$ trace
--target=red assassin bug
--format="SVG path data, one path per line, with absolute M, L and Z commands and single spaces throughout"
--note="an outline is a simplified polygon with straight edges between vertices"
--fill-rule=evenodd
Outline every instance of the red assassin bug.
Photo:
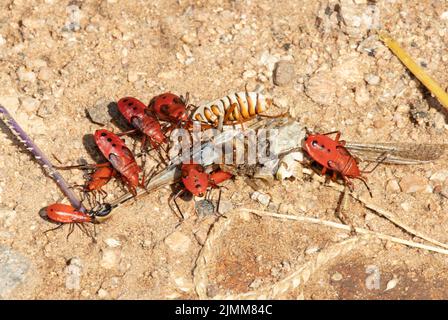
M 83 199 L 87 198 L 91 206 L 95 206 L 97 203 L 97 199 L 96 195 L 99 194 L 101 195 L 103 200 L 107 197 L 107 193 L 102 188 L 109 182 L 112 177 L 116 175 L 116 171 L 109 162 L 105 163 L 88 165 L 90 164 L 81 165 L 67 166 L 55 167 L 61 169 L 72 169 L 76 168 L 83 169 L 89 169 L 94 168 L 94 171 L 88 175 L 87 181 L 82 185 L 75 185 L 75 187 L 79 187 L 83 193 Z M 91 203 L 93 199 L 94 203 Z M 92 194 L 92 196 L 89 195 Z
M 199 164 L 193 163 L 189 163 L 181 165 L 181 179 L 185 189 L 181 189 L 175 196 L 174 194 L 173 200 L 178 210 L 181 214 L 181 219 L 183 219 L 183 216 L 179 207 L 176 201 L 177 198 L 185 192 L 188 191 L 195 196 L 202 197 L 209 188 L 210 187 L 214 188 L 218 188 L 218 185 L 226 180 L 230 179 L 233 175 L 227 172 L 219 170 L 210 174 L 206 173 L 203 166 Z
M 138 165 L 132 153 L 119 136 L 105 129 L 101 129 L 96 131 L 94 135 L 95 142 L 102 153 L 110 162 L 115 170 L 120 173 L 130 192 L 135 196 L 136 194 L 136 187 L 145 185 L 143 180 L 141 184 L 139 184 L 139 174 L 142 170 Z
M 78 185 L 75 187 L 80 187 L 83 193 L 83 199 L 86 198 L 91 206 L 94 206 L 98 203 L 97 194 L 101 195 L 103 200 L 107 197 L 107 192 L 102 189 L 110 180 L 114 176 L 116 175 L 116 171 L 108 161 L 107 163 L 91 165 L 80 165 L 61 167 L 57 167 L 60 169 L 66 169 L 79 168 L 86 169 L 94 167 L 95 169 L 88 177 L 84 185 Z M 94 201 L 92 204 L 92 200 Z M 89 195 L 92 194 L 92 196 Z
M 154 97 L 153 97 L 148 105 L 148 109 L 155 113 L 156 117 L 161 120 L 172 123 L 172 124 L 168 129 L 168 131 L 175 129 L 178 125 L 183 123 L 185 128 L 189 129 L 193 127 L 193 122 L 188 115 L 187 110 L 192 105 L 188 103 L 188 92 L 186 98 L 180 97 L 172 93 L 167 92 Z M 212 125 L 203 123 L 197 122 L 203 129 L 207 129 L 212 127 Z
M 110 163 L 103 164 L 97 165 L 97 167 L 89 177 L 82 189 L 87 197 L 89 201 L 90 205 L 96 205 L 96 195 L 97 194 L 103 195 L 102 196 L 103 201 L 107 196 L 107 192 L 102 189 L 110 180 L 116 173 L 115 169 L 112 167 Z M 95 203 L 90 203 L 91 199 L 89 195 L 91 192 L 95 201 Z
M 165 144 L 167 140 L 163 132 L 159 122 L 153 114 L 152 111 L 148 110 L 144 104 L 136 98 L 130 97 L 126 97 L 118 100 L 118 108 L 120 112 L 126 119 L 130 123 L 136 128 L 145 134 L 143 144 L 144 146 L 147 136 L 153 148 L 158 148 L 161 144 Z
M 107 184 L 110 180 L 116 173 L 116 172 L 108 162 L 108 165 L 98 167 L 90 176 L 89 179 L 84 187 L 86 191 L 91 192 L 98 191 L 103 192 L 102 187 Z
M 370 189 L 368 186 L 366 177 L 362 176 L 363 173 L 369 173 L 376 169 L 380 162 L 370 171 L 361 171 L 358 166 L 358 163 L 355 157 L 351 155 L 345 146 L 346 142 L 340 139 L 341 133 L 337 131 L 324 134 L 309 134 L 305 139 L 303 145 L 303 149 L 311 158 L 313 160 L 323 166 L 322 175 L 324 175 L 328 170 L 332 170 L 333 174 L 333 180 L 335 180 L 338 173 L 340 174 L 345 183 L 352 192 L 354 188 L 353 183 L 350 179 L 359 179 L 364 183 L 370 194 L 372 196 Z M 334 140 L 327 136 L 336 132 L 336 136 Z
M 81 230 L 89 236 L 93 238 L 91 234 L 83 224 L 87 222 L 94 223 L 96 222 L 95 217 L 98 216 L 105 216 L 111 212 L 112 208 L 108 203 L 104 207 L 97 211 L 92 210 L 87 213 L 80 212 L 70 205 L 56 203 L 47 207 L 45 210 L 47 217 L 52 221 L 61 224 L 57 227 L 46 231 L 45 232 L 53 231 L 61 227 L 65 224 L 70 224 L 70 228 L 67 236 L 67 240 L 74 230 L 74 225 L 78 226 Z

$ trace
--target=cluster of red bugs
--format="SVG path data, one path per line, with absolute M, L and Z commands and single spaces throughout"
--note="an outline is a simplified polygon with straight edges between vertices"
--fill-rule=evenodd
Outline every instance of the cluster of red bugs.
M 148 152 L 148 143 L 153 149 L 158 151 L 162 162 L 166 164 L 162 151 L 166 153 L 166 145 L 168 144 L 167 133 L 178 127 L 191 128 L 192 123 L 187 110 L 188 106 L 186 100 L 172 93 L 164 93 L 153 98 L 148 105 L 133 97 L 124 97 L 118 101 L 117 106 L 120 113 L 134 129 L 117 134 L 105 129 L 97 130 L 94 134 L 94 141 L 102 154 L 108 161 L 104 163 L 73 166 L 61 166 L 60 169 L 70 169 L 74 168 L 93 169 L 85 184 L 81 186 L 81 190 L 94 209 L 84 213 L 69 205 L 59 204 L 50 205 L 46 209 L 47 217 L 61 226 L 68 223 L 72 225 L 69 234 L 73 231 L 73 226 L 86 222 L 96 223 L 96 217 L 107 215 L 111 210 L 111 206 L 101 206 L 101 210 L 95 210 L 99 201 L 98 197 L 104 200 L 107 195 L 102 188 L 115 176 L 120 179 L 132 195 L 137 195 L 137 187 L 145 188 L 145 173 L 140 180 L 143 165 L 139 166 L 134 155 L 121 137 L 127 134 L 138 132 L 142 134 L 142 156 Z M 181 164 L 182 179 L 183 189 L 174 197 L 174 201 L 178 196 L 187 191 L 196 196 L 202 196 L 210 188 L 215 188 L 224 181 L 230 179 L 232 175 L 219 169 L 207 174 L 203 165 L 192 163 Z M 176 204 L 181 219 L 184 217 Z M 86 231 L 83 225 L 81 230 Z
M 74 225 L 85 222 L 96 222 L 96 218 L 107 215 L 112 209 L 110 205 L 101 206 L 98 210 L 96 204 L 104 201 L 107 194 L 102 188 L 115 176 L 121 180 L 131 194 L 136 196 L 138 187 L 145 188 L 145 174 L 137 162 L 136 158 L 121 137 L 124 135 L 139 132 L 142 136 L 141 152 L 143 165 L 145 156 L 148 152 L 148 146 L 159 153 L 161 162 L 166 163 L 165 157 L 167 153 L 168 138 L 167 134 L 176 128 L 181 127 L 188 129 L 192 128 L 193 120 L 198 122 L 198 110 L 207 121 L 201 122 L 203 127 L 217 126 L 218 121 L 211 122 L 213 111 L 216 117 L 221 112 L 225 113 L 220 115 L 226 120 L 233 116 L 241 123 L 252 119 L 258 112 L 262 112 L 271 101 L 260 95 L 247 92 L 234 95 L 235 97 L 229 95 L 227 100 L 214 102 L 205 108 L 198 108 L 194 113 L 189 113 L 187 100 L 172 93 L 166 93 L 153 97 L 148 105 L 133 97 L 125 97 L 119 100 L 117 104 L 119 112 L 134 129 L 116 134 L 105 129 L 97 130 L 94 135 L 95 143 L 108 162 L 98 164 L 63 167 L 59 168 L 71 168 L 78 167 L 94 169 L 81 189 L 88 199 L 93 209 L 85 213 L 77 210 L 68 205 L 57 204 L 51 205 L 46 209 L 47 215 L 53 221 L 62 224 L 70 223 Z M 359 170 L 357 159 L 345 147 L 345 141 L 340 140 L 340 132 L 332 132 L 325 134 L 314 134 L 308 133 L 303 143 L 302 149 L 312 160 L 322 166 L 322 175 L 329 171 L 333 173 L 333 181 L 339 175 L 348 189 L 353 190 L 353 183 L 350 179 L 360 179 L 371 192 L 362 173 L 368 172 Z M 209 172 L 202 165 L 192 162 L 180 164 L 182 188 L 173 197 L 177 210 L 173 210 L 182 221 L 183 215 L 175 199 L 186 192 L 196 196 L 203 196 L 207 191 L 217 188 L 219 184 L 232 178 L 233 174 L 219 169 Z M 331 133 L 336 133 L 335 140 L 329 137 Z M 233 99 L 236 101 L 232 104 L 227 103 Z

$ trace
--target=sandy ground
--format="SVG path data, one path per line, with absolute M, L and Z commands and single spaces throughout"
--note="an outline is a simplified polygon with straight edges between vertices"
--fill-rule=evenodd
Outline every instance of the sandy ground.
M 54 154 L 63 164 L 76 163 L 80 158 L 91 162 L 100 160 L 90 135 L 101 126 L 91 122 L 85 110 L 95 106 L 105 111 L 109 103 L 129 94 L 147 102 L 155 95 L 167 91 L 183 94 L 189 92 L 194 103 L 212 100 L 233 92 L 261 85 L 277 104 L 302 124 L 316 131 L 325 132 L 339 129 L 347 141 L 443 143 L 447 133 L 446 112 L 377 38 L 374 31 L 380 27 L 390 32 L 431 75 L 446 89 L 448 82 L 448 9 L 443 1 L 275 1 L 129 1 L 1 0 L 0 5 L 0 100 L 47 154 Z M 59 190 L 17 142 L 4 126 L 0 126 L 0 297 L 8 299 L 141 299 L 243 297 L 246 292 L 261 297 L 299 299 L 383 299 L 448 298 L 447 256 L 376 239 L 364 239 L 332 228 L 257 216 L 243 212 L 239 208 L 265 208 L 250 197 L 253 191 L 240 176 L 226 183 L 223 196 L 227 208 L 226 217 L 197 218 L 193 202 L 183 202 L 182 207 L 188 218 L 180 225 L 168 206 L 171 189 L 165 188 L 120 207 L 112 218 L 98 226 L 97 244 L 78 230 L 66 241 L 67 228 L 44 234 L 53 225 L 39 217 L 39 211 L 47 205 L 63 199 Z M 371 202 L 390 211 L 403 223 L 441 242 L 448 242 L 446 211 L 447 200 L 433 190 L 448 188 L 446 157 L 431 164 L 415 166 L 381 166 L 368 177 L 374 196 Z M 304 175 L 264 189 L 284 213 L 297 214 L 299 209 L 309 216 L 338 222 L 334 210 L 340 193 Z M 354 225 L 414 241 L 421 242 L 351 198 L 345 209 Z M 265 289 L 287 282 L 287 277 L 314 263 L 300 280 L 286 290 L 263 296 Z M 104 111 L 105 128 L 118 131 L 124 127 L 123 120 Z M 83 183 L 82 172 L 63 172 L 70 184 Z M 116 182 L 107 186 L 111 198 L 124 193 Z M 361 183 L 356 182 L 356 193 L 367 194 Z

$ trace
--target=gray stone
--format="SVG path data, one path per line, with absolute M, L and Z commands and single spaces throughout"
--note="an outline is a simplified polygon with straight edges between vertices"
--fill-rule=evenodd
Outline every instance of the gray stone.
M 4 296 L 10 293 L 15 287 L 24 282 L 25 278 L 30 267 L 30 263 L 27 258 L 9 248 L 5 246 L 0 246 L 0 296 Z
M 202 217 L 214 214 L 215 212 L 215 207 L 213 203 L 211 201 L 203 199 L 195 202 L 195 209 L 199 217 Z
M 95 123 L 99 124 L 104 125 L 108 124 L 111 120 L 112 118 L 109 112 L 109 107 L 111 103 L 113 103 L 110 99 L 106 98 L 102 98 L 98 100 L 97 100 L 94 106 L 87 108 L 87 112 L 91 120 Z
M 279 86 L 285 86 L 291 83 L 293 80 L 295 76 L 295 72 L 294 65 L 292 62 L 282 60 L 282 61 L 277 62 L 275 66 L 273 78 L 275 84 Z

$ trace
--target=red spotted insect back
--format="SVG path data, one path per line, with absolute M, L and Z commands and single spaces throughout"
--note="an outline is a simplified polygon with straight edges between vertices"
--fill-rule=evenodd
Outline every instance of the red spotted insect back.
M 132 153 L 121 138 L 115 134 L 105 129 L 101 129 L 96 131 L 94 135 L 95 142 L 102 153 L 110 162 L 115 170 L 120 173 L 123 180 L 131 193 L 135 196 L 137 186 L 143 186 L 144 182 L 139 183 L 139 174 L 142 170 L 138 165 Z
M 188 116 L 187 110 L 187 106 L 186 101 L 182 98 L 172 93 L 168 92 L 159 95 L 152 98 L 148 106 L 149 110 L 153 111 L 159 119 L 164 121 L 178 123 L 184 122 L 185 123 L 192 123 Z
M 153 148 L 157 148 L 161 145 L 167 143 L 167 139 L 162 130 L 161 126 L 159 122 L 152 112 L 146 107 L 144 103 L 137 99 L 132 97 L 124 97 L 118 101 L 118 108 L 120 112 L 130 124 L 145 134 L 144 139 L 148 138 Z
M 361 174 L 365 173 L 369 173 L 376 169 L 376 168 L 379 163 L 370 171 L 360 171 L 356 158 L 345 148 L 346 141 L 340 140 L 341 132 L 332 132 L 324 134 L 308 134 L 305 139 L 303 145 L 303 150 L 308 154 L 310 158 L 318 163 L 323 167 L 322 171 L 322 175 L 326 174 L 327 170 L 331 170 L 333 173 L 333 180 L 336 180 L 338 173 L 340 175 L 350 190 L 354 190 L 353 182 L 349 179 L 359 179 L 364 183 L 371 196 L 371 191 L 367 184 L 367 179 Z M 330 138 L 329 134 L 337 133 L 335 139 Z

